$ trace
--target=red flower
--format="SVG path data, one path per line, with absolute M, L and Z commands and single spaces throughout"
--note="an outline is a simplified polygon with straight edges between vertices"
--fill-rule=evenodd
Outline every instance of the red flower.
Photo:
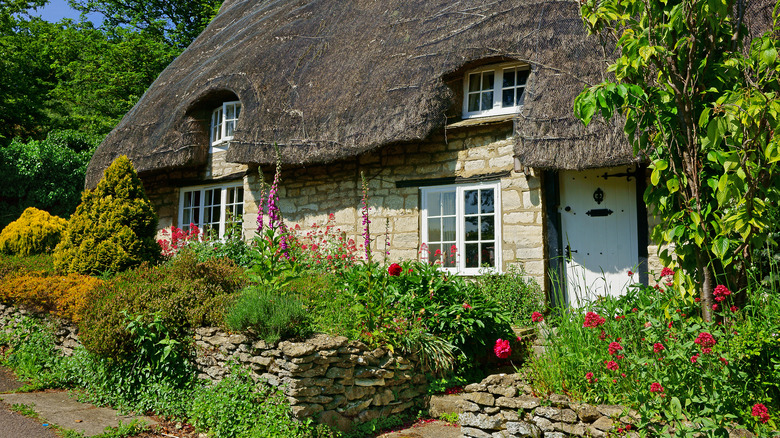
M 758 403 L 752 407 L 751 415 L 755 417 L 759 417 L 759 421 L 762 423 L 767 423 L 770 418 L 767 407 L 764 404 Z
M 583 326 L 584 327 L 597 327 L 603 325 L 606 321 L 605 319 L 594 312 L 587 312 L 585 316 L 585 320 Z
M 664 392 L 664 388 L 657 382 L 652 382 L 650 386 L 650 392 L 657 393 L 662 393 Z
M 654 353 L 658 353 L 664 350 L 664 346 L 660 343 L 656 343 L 653 345 L 653 349 Z
M 605 341 L 606 335 L 606 334 L 604 330 L 602 330 L 599 336 L 599 339 L 603 341 L 604 339 Z
M 718 304 L 713 304 L 712 306 L 712 310 L 715 311 L 719 310 L 718 309 Z
M 728 365 L 728 360 L 722 357 L 719 357 L 719 360 L 726 365 Z
M 585 377 L 588 383 L 594 383 L 598 381 L 598 379 L 593 376 L 595 375 L 591 372 L 587 372 L 589 373 L 586 373 Z
M 693 343 L 699 344 L 702 349 L 707 348 L 714 346 L 717 342 L 711 334 L 707 332 L 701 332 Z
M 532 322 L 541 322 L 544 320 L 543 315 L 539 312 L 533 312 L 532 315 Z
M 690 358 L 691 363 L 697 363 L 698 359 L 700 355 L 698 353 L 696 354 Z
M 619 369 L 619 366 L 617 362 L 611 360 L 609 361 L 605 361 L 606 368 L 610 370 L 615 371 Z
M 674 275 L 674 271 L 667 267 L 664 267 L 661 272 L 661 277 L 672 276 Z
M 617 342 L 611 342 L 608 347 L 608 351 L 610 355 L 615 355 L 618 351 L 623 350 L 623 347 Z
M 628 274 L 629 277 L 632 277 L 634 274 L 630 269 L 627 274 Z
M 388 274 L 391 276 L 399 276 L 402 272 L 402 268 L 399 264 L 395 263 L 392 263 L 388 268 Z
M 736 306 L 731 306 L 730 309 L 731 312 L 736 313 L 738 311 L 738 307 Z
M 494 347 L 494 352 L 498 358 L 503 359 L 507 359 L 511 354 L 511 348 L 510 344 L 508 340 L 503 340 L 498 338 Z
M 472 306 L 467 303 L 464 303 L 463 306 L 464 309 L 467 310 L 471 310 L 472 308 Z

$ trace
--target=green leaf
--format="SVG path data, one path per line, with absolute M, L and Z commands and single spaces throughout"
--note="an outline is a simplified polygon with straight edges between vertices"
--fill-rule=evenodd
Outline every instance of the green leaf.
M 730 242 L 728 238 L 724 237 L 719 237 L 714 240 L 712 246 L 712 251 L 720 260 L 724 260 L 726 254 L 729 248 Z
M 651 181 L 652 185 L 656 186 L 659 184 L 660 178 L 661 175 L 659 170 L 655 168 L 651 174 Z
M 674 193 L 678 191 L 679 189 L 679 181 L 676 177 L 666 181 L 667 187 L 670 193 Z

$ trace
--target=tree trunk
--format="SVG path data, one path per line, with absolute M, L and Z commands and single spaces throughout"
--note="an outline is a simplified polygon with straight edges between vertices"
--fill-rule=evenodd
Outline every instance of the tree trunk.
M 699 276 L 701 280 L 700 295 L 702 314 L 702 318 L 708 322 L 712 321 L 712 305 L 714 304 L 713 295 L 713 291 L 714 287 L 713 282 L 713 276 L 710 265 L 707 262 L 706 255 L 699 253 L 697 256 L 697 268 Z

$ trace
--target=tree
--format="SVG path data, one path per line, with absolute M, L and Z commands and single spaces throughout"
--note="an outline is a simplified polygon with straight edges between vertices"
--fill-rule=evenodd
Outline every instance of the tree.
M 88 162 L 102 137 L 72 131 L 52 131 L 45 140 L 31 140 L 26 142 L 16 139 L 8 146 L 0 149 L 0 230 L 16 218 L 28 207 L 36 207 L 55 215 L 67 218 L 74 212 L 79 202 Z
M 625 129 L 637 153 L 649 159 L 652 173 L 645 200 L 661 220 L 652 237 L 660 243 L 672 244 L 677 262 L 691 277 L 681 286 L 700 298 L 703 318 L 712 319 L 714 285 L 728 282 L 734 287 L 744 286 L 745 268 L 751 261 L 751 249 L 765 243 L 767 236 L 766 209 L 778 200 L 780 150 L 775 134 L 780 124 L 780 88 L 776 15 L 770 32 L 754 40 L 749 50 L 743 49 L 746 0 L 585 0 L 580 10 L 587 27 L 606 44 L 614 43 L 620 54 L 608 68 L 615 79 L 586 89 L 575 101 L 575 112 L 587 125 L 598 110 L 607 119 L 620 112 L 625 118 Z M 669 263 L 672 255 L 665 251 L 660 256 Z
M 105 16 L 104 25 L 114 28 L 125 27 L 152 35 L 159 40 L 167 42 L 170 46 L 184 49 L 197 37 L 216 14 L 222 2 L 221 0 L 69 0 L 70 5 L 84 14 L 89 13 L 99 13 Z
M 146 262 L 158 260 L 160 256 L 160 248 L 155 239 L 156 229 L 158 221 L 156 214 L 130 161 L 126 156 L 119 156 L 105 172 L 104 177 L 93 191 L 85 191 L 82 195 L 82 201 L 71 218 L 61 241 L 54 251 L 55 266 L 62 271 L 86 274 L 99 274 L 105 272 L 119 272 Z

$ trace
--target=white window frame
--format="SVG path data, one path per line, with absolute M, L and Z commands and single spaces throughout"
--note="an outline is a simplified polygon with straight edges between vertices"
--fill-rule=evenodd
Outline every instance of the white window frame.
M 460 275 L 477 275 L 489 272 L 501 272 L 502 261 L 501 252 L 502 237 L 501 188 L 500 180 L 493 182 L 482 182 L 478 183 L 423 187 L 420 188 L 421 204 L 421 240 L 427 247 L 429 243 L 428 226 L 428 194 L 439 192 L 455 192 L 456 242 L 457 253 L 455 267 L 440 267 L 441 270 Z M 465 213 L 464 192 L 477 189 L 493 189 L 494 203 L 494 214 L 495 266 L 489 268 L 481 267 L 466 267 L 465 249 Z M 426 254 L 423 250 L 422 255 L 423 261 L 434 262 L 434 253 Z
M 212 111 L 209 133 L 210 145 L 210 152 L 221 151 L 227 151 L 229 143 L 233 138 L 233 134 L 237 125 L 242 107 L 240 101 L 223 102 L 223 104 Z M 233 118 L 227 119 L 225 116 L 231 108 L 233 111 Z M 229 126 L 233 127 L 232 131 L 229 130 Z
M 482 67 L 466 72 L 463 79 L 463 98 L 462 113 L 464 119 L 479 117 L 483 117 L 512 114 L 517 113 L 523 104 L 504 107 L 502 106 L 503 86 L 503 78 L 505 70 L 526 70 L 530 72 L 530 65 L 521 63 L 503 63 L 501 64 L 494 64 Z M 475 111 L 469 111 L 469 95 L 489 91 L 489 89 L 477 92 L 468 92 L 472 74 L 478 74 L 482 78 L 482 74 L 487 72 L 494 72 L 494 77 L 492 107 L 487 109 L 482 109 Z M 515 85 L 507 88 L 522 88 L 524 96 L 527 89 L 528 78 L 522 86 Z
M 230 206 L 241 205 L 241 214 L 236 216 L 236 219 L 243 224 L 243 215 L 245 208 L 245 192 L 243 182 L 231 182 L 233 183 L 207 185 L 184 187 L 180 188 L 178 217 L 180 222 L 179 227 L 183 230 L 188 230 L 190 223 L 194 224 L 203 232 L 207 232 L 204 228 L 204 219 L 206 199 L 206 192 L 219 190 L 219 220 L 210 222 L 217 228 L 218 237 L 221 239 L 225 238 L 228 201 L 228 193 L 229 189 L 241 189 L 241 201 L 231 203 Z M 199 192 L 199 198 L 197 220 L 191 220 L 184 224 L 185 197 L 189 193 Z M 188 209 L 193 209 L 197 207 L 188 207 Z

